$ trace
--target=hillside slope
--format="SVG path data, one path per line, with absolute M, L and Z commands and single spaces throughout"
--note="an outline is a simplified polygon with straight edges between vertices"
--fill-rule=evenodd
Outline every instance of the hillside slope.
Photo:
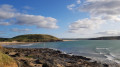
M 26 35 L 21 35 L 11 38 L 0 38 L 0 41 L 3 42 L 10 42 L 14 41 L 21 42 L 49 42 L 62 41 L 62 40 L 56 37 L 50 35 L 42 34 L 28 34 Z
M 2 47 L 0 45 L 0 67 L 18 67 L 18 66 L 15 60 L 9 56 L 3 53 L 2 51 Z

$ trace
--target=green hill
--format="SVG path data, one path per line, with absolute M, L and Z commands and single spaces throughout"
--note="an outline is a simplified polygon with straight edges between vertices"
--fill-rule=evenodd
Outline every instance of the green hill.
M 9 39 L 10 38 L 0 38 L 0 41 L 5 41 Z
M 21 42 L 49 42 L 62 41 L 62 40 L 56 37 L 50 35 L 42 34 L 28 34 L 26 35 L 21 35 L 11 38 L 0 38 L 0 41 L 3 42 L 10 42 L 14 41 Z

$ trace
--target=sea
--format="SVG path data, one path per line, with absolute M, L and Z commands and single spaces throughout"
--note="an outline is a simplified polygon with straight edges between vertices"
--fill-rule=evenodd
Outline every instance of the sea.
M 62 52 L 67 54 L 74 55 L 84 56 L 90 58 L 94 61 L 96 61 L 104 63 L 108 63 L 110 64 L 114 62 L 115 63 L 116 63 L 120 64 L 120 40 L 75 40 L 77 41 L 72 41 L 56 42 L 49 42 L 33 43 L 26 44 L 12 45 L 2 45 L 5 47 L 20 48 L 48 48 L 56 50 L 58 50 L 62 51 Z

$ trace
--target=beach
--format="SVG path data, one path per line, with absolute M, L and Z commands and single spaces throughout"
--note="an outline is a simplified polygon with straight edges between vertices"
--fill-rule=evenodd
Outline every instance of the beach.
M 42 43 L 40 42 L 0 42 L 0 45 L 14 45 L 19 44 L 23 44 L 36 43 Z
M 65 40 L 62 41 L 76 41 L 74 40 L 70 40 L 65 39 Z

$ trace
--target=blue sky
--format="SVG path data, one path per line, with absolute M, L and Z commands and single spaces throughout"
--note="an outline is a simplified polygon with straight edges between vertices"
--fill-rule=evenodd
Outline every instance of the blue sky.
M 119 25 L 120 25 L 119 20 L 120 22 L 120 15 L 119 10 L 120 8 L 118 7 L 120 3 L 119 0 L 114 1 L 114 2 L 111 0 L 100 0 L 102 1 L 96 0 L 23 0 L 25 1 L 19 0 L 0 0 L 0 37 L 11 37 L 24 34 L 48 34 L 61 38 L 87 38 L 91 37 L 108 36 L 116 36 L 120 35 L 120 31 L 119 33 L 120 28 Z M 112 8 L 116 10 L 111 10 L 108 8 Z M 113 3 L 112 5 L 110 4 Z M 101 8 L 100 6 L 101 4 Z

